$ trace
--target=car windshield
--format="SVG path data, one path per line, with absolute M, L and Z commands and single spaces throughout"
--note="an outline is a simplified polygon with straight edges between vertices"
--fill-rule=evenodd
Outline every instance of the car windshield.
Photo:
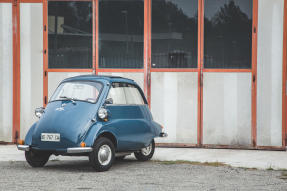
M 82 101 L 86 101 L 92 103 L 96 103 L 102 88 L 102 84 L 97 82 L 81 81 L 78 81 L 74 82 L 65 82 L 60 85 L 56 90 L 50 100 L 50 101 L 61 100 L 70 100 L 74 102 L 76 100 Z

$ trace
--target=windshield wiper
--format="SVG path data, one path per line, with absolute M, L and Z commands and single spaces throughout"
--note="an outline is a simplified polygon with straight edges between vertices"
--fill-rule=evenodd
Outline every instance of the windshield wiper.
M 74 98 L 72 98 L 65 96 L 60 96 L 60 98 L 68 99 L 69 100 L 74 104 L 75 104 L 75 102 Z

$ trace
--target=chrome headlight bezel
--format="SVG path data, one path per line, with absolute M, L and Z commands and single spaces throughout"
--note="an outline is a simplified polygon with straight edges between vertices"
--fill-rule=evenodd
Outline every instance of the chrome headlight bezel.
M 98 111 L 98 117 L 103 120 L 107 119 L 108 115 L 108 113 L 107 109 L 106 109 L 102 107 L 102 109 L 101 107 Z
M 38 108 L 36 108 L 35 111 L 35 116 L 39 118 L 41 118 L 41 116 L 42 116 L 44 112 L 44 108 L 42 107 Z

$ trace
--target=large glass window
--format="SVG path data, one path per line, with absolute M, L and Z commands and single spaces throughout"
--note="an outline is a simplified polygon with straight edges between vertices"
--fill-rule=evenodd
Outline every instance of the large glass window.
M 99 3 L 99 68 L 143 68 L 143 43 L 144 35 L 143 37 L 144 25 L 144 0 L 100 0 Z
M 48 23 L 49 63 L 49 68 L 92 68 L 92 2 L 78 2 L 74 1 L 72 2 L 62 1 L 58 2 L 54 1 L 48 1 Z
M 198 12 L 198 0 L 152 0 L 152 68 L 197 68 L 197 50 L 198 28 L 198 20 L 197 16 Z
M 252 39 L 252 0 L 205 0 L 205 4 L 204 29 L 204 68 L 251 68 Z

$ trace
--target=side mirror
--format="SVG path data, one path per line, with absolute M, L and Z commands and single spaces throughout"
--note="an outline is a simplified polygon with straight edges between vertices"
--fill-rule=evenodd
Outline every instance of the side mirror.
M 105 100 L 105 104 L 113 104 L 113 99 L 111 98 L 109 98 Z
M 43 107 L 38 107 L 40 108 L 36 108 L 35 111 L 35 116 L 39 118 L 43 115 L 45 108 Z

